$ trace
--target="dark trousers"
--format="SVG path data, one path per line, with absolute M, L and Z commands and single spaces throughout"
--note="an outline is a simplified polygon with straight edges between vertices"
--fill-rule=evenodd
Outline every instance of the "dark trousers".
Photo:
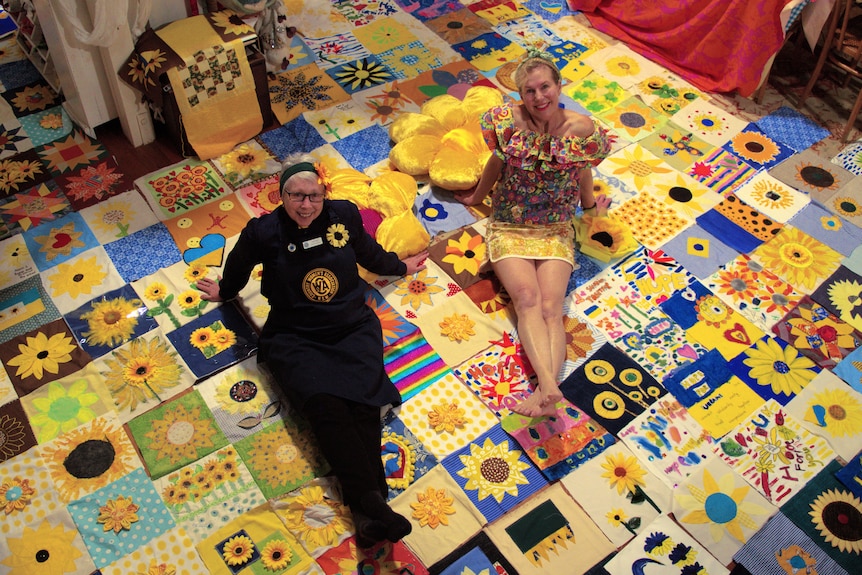
M 302 413 L 310 424 L 322 453 L 329 463 L 333 473 L 340 481 L 345 503 L 353 509 L 357 509 L 362 495 L 370 491 L 379 491 L 387 500 L 388 490 L 381 458 L 381 431 L 380 408 L 358 403 L 328 394 L 317 394 L 308 399 L 302 407 Z

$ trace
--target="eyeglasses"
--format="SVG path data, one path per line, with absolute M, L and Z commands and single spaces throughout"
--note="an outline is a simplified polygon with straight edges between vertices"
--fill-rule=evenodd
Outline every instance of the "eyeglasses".
M 291 202 L 299 204 L 300 203 L 307 199 L 312 203 L 319 203 L 324 200 L 325 194 L 321 193 L 315 193 L 307 194 L 299 192 L 285 192 Z

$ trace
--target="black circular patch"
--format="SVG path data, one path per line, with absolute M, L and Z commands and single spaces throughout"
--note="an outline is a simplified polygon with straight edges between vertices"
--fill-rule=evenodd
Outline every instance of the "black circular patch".
M 859 541 L 862 537 L 862 514 L 855 506 L 843 501 L 837 501 L 827 504 L 824 508 L 821 515 L 824 526 L 835 536 L 844 541 Z
M 620 120 L 623 125 L 627 127 L 634 128 L 638 128 L 643 127 L 646 123 L 645 118 L 641 114 L 633 112 L 627 112 L 620 115 Z
M 683 203 L 691 201 L 693 197 L 691 190 L 685 187 L 679 186 L 673 186 L 669 191 L 669 196 L 674 200 L 678 202 Z
M 455 21 L 451 21 L 446 24 L 447 28 L 455 30 L 455 29 L 459 29 L 463 28 L 463 23 L 461 22 Z
M 600 231 L 590 236 L 592 240 L 593 240 L 607 248 L 610 248 L 613 244 L 613 238 L 610 233 L 604 231 Z
M 244 402 L 249 401 L 257 395 L 258 391 L 257 385 L 253 381 L 247 380 L 243 380 L 234 384 L 230 389 L 229 394 L 232 399 L 237 402 Z
M 79 479 L 87 479 L 97 477 L 109 469 L 114 461 L 116 453 L 113 445 L 109 441 L 91 439 L 80 444 L 71 451 L 64 461 L 64 466 L 71 475 Z
M 764 151 L 764 146 L 758 142 L 750 141 L 745 143 L 745 149 L 750 152 L 755 153 L 760 153 Z
M 856 213 L 858 208 L 856 204 L 852 202 L 846 201 L 840 202 L 840 207 L 842 211 L 848 214 L 852 214 Z
M 832 186 L 835 182 L 834 176 L 828 171 L 822 168 L 815 166 L 806 166 L 800 170 L 800 175 L 803 180 L 810 185 L 818 187 L 825 188 Z

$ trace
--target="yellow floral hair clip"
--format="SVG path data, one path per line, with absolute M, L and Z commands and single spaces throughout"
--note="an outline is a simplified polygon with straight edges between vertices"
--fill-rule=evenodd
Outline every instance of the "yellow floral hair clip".
M 324 186 L 327 196 L 331 191 L 332 184 L 330 175 L 329 170 L 323 163 L 318 162 L 314 164 L 314 168 L 318 175 L 318 182 Z

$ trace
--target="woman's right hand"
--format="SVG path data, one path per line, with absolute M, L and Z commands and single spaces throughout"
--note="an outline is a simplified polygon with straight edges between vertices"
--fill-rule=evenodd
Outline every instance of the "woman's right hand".
M 218 302 L 222 301 L 220 294 L 220 290 L 219 281 L 208 278 L 202 278 L 196 282 L 196 288 L 203 292 L 202 299 L 207 301 Z
M 469 206 L 473 205 L 477 203 L 477 191 L 476 186 L 474 186 L 467 190 L 459 190 L 453 191 L 454 196 L 455 200 L 464 205 Z

